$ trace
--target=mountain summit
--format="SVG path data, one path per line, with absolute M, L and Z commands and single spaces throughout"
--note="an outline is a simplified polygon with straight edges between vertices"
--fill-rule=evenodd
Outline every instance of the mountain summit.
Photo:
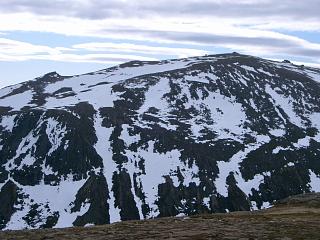
M 13 229 L 80 226 L 90 224 L 102 224 L 124 220 L 218 212 L 224 212 L 266 208 L 276 200 L 292 195 L 320 190 L 320 69 L 294 65 L 289 62 L 278 62 L 235 53 L 155 62 L 134 61 L 88 74 L 72 76 L 62 76 L 54 71 L 34 80 L 0 89 L 0 229 Z

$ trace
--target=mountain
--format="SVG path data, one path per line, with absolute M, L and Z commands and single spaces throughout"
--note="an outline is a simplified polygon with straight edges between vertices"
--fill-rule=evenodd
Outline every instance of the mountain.
M 88 74 L 72 76 L 62 76 L 54 71 L 34 80 L 0 89 L 0 229 L 11 229 L 61 227 L 111 223 L 122 220 L 145 219 L 168 216 L 176 216 L 259 209 L 269 207 L 274 201 L 292 195 L 320 190 L 320 69 L 294 65 L 287 61 L 277 62 L 240 54 L 234 53 L 155 62 L 134 61 Z

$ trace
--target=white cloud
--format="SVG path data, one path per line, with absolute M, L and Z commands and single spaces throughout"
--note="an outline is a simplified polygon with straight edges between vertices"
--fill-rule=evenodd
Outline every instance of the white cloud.
M 48 32 L 72 36 L 87 36 L 120 40 L 125 43 L 131 40 L 137 40 L 145 42 L 145 44 L 117 44 L 109 42 L 101 43 L 86 43 L 75 45 L 72 49 L 55 48 L 49 48 L 42 46 L 19 45 L 16 58 L 12 52 L 0 50 L 3 59 L 7 57 L 13 59 L 28 59 L 37 57 L 29 55 L 38 55 L 42 58 L 61 59 L 65 56 L 65 61 L 81 61 L 78 59 L 93 61 L 95 55 L 87 51 L 106 56 L 116 52 L 128 55 L 119 54 L 119 59 L 128 59 L 128 56 L 143 58 L 145 54 L 154 55 L 172 55 L 179 57 L 194 55 L 202 55 L 207 52 L 193 48 L 200 48 L 191 45 L 203 46 L 208 49 L 212 47 L 221 47 L 255 55 L 272 56 L 276 55 L 293 56 L 308 58 L 314 61 L 320 57 L 320 45 L 296 37 L 276 32 L 279 30 L 320 31 L 320 5 L 319 0 L 300 1 L 284 0 L 280 1 L 270 0 L 240 0 L 236 1 L 226 0 L 178 0 L 174 2 L 168 0 L 148 1 L 108 0 L 110 1 L 88 0 L 53 1 L 49 0 L 13 0 L 1 2 L 0 25 L 0 31 L 21 31 Z M 191 46 L 181 48 L 155 47 L 147 46 L 151 42 L 176 44 L 188 44 Z M 77 53 L 80 49 L 87 52 L 83 54 Z M 86 58 L 81 55 L 92 54 Z M 66 54 L 68 50 L 74 52 Z
M 303 19 L 304 22 L 314 20 L 319 21 L 320 18 L 319 13 L 319 0 L 298 1 L 286 0 L 279 1 L 275 0 L 199 0 L 177 0 L 173 2 L 169 0 L 148 1 L 142 0 L 110 0 L 106 1 L 94 0 L 58 0 L 54 1 L 50 0 L 12 0 L 8 1 L 2 1 L 1 6 L 2 13 L 23 13 L 28 12 L 36 15 L 49 16 L 67 16 L 77 18 L 81 18 L 98 20 L 104 19 L 143 18 L 148 19 L 156 17 L 167 18 L 178 16 L 182 18 L 192 18 L 197 19 L 215 16 L 221 19 L 231 19 L 234 23 L 246 21 L 251 24 L 267 22 L 274 20 L 283 20 L 283 22 L 290 22 Z
M 138 55 L 114 54 L 58 54 L 56 55 L 39 55 L 34 58 L 34 59 L 41 60 L 50 60 L 54 61 L 71 62 L 91 62 L 95 63 L 112 64 L 116 64 L 133 60 L 150 61 L 155 61 L 159 59 L 150 57 L 145 57 Z
M 199 50 L 195 49 L 181 48 L 157 47 L 144 45 L 140 45 L 125 43 L 108 43 L 110 42 L 98 43 L 93 42 L 89 43 L 78 44 L 69 48 L 65 47 L 55 47 L 55 48 L 47 46 L 33 44 L 4 38 L 0 38 L 0 61 L 15 61 L 38 60 L 45 60 L 71 62 L 83 62 L 106 63 L 113 64 L 134 60 L 153 61 L 159 59 L 153 56 L 166 55 L 172 55 L 177 57 L 181 57 L 206 54 L 206 51 Z
M 36 54 L 46 53 L 51 54 L 59 54 L 60 52 L 58 49 L 52 48 L 46 46 L 36 45 L 24 42 L 12 40 L 4 38 L 0 38 L 0 53 L 12 56 L 26 56 Z
M 92 42 L 90 43 L 85 43 L 74 45 L 73 48 L 79 49 L 83 49 L 89 51 L 102 52 L 106 51 L 108 52 L 110 51 L 119 52 L 147 54 L 158 55 L 173 55 L 179 57 L 195 56 L 199 56 L 207 54 L 207 51 L 188 48 L 177 48 L 161 47 L 157 47 L 144 45 L 125 43 L 98 42 Z
M 53 47 L 38 45 L 20 41 L 17 41 L 5 38 L 0 38 L 0 61 L 13 62 L 17 61 L 38 60 L 47 60 L 61 62 L 85 62 L 90 63 L 117 64 L 133 60 L 150 61 L 155 61 L 161 59 L 161 56 L 166 56 L 171 55 L 179 57 L 183 57 L 208 54 L 207 52 L 201 50 L 189 48 L 179 48 L 159 47 L 144 45 L 128 43 L 96 42 L 91 42 L 74 45 L 70 47 Z M 224 45 L 233 50 L 240 50 L 249 54 L 258 54 L 266 56 L 270 59 L 281 61 L 281 59 L 274 58 L 281 50 L 282 45 L 278 46 L 251 46 L 250 50 L 246 44 L 240 46 L 227 41 Z M 312 53 L 319 53 L 320 49 L 320 44 L 313 44 L 301 39 L 289 37 L 288 39 L 292 41 L 291 45 L 301 46 L 301 49 L 297 48 L 290 48 L 292 52 L 304 51 L 308 50 Z M 303 64 L 315 67 L 320 67 L 320 62 L 316 58 L 306 62 L 292 61 L 297 64 Z

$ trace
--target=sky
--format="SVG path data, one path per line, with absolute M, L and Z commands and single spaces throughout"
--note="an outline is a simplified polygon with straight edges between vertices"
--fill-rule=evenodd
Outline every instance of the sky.
M 55 71 L 62 75 L 72 75 L 94 71 L 132 60 L 156 60 L 188 57 L 209 54 L 226 53 L 234 51 L 266 58 L 279 60 L 288 59 L 296 63 L 320 67 L 320 0 L 235 0 L 158 0 L 154 1 L 140 0 L 110 0 L 106 1 L 98 0 L 0 0 L 0 88 L 35 78 L 50 72 Z

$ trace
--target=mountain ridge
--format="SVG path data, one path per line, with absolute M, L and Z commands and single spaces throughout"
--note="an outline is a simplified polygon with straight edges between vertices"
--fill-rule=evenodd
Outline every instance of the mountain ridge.
M 259 57 L 250 55 L 246 55 L 235 52 L 231 52 L 233 53 L 215 54 L 209 54 L 202 56 L 198 56 L 183 58 L 162 60 L 156 61 L 137 60 L 133 60 L 113 66 L 102 69 L 81 74 L 71 75 L 61 75 L 56 71 L 52 71 L 44 74 L 44 75 L 37 77 L 33 79 L 11 85 L 5 86 L 0 88 L 0 90 L 3 89 L 12 87 L 23 84 L 40 79 L 44 79 L 48 76 L 58 76 L 66 78 L 76 77 L 93 74 L 109 69 L 113 69 L 118 67 L 133 66 L 137 66 L 145 64 L 158 64 L 162 62 L 175 61 L 183 61 L 188 59 L 197 58 L 211 58 L 227 56 L 228 57 L 241 57 L 254 58 L 258 60 L 260 60 L 271 63 L 284 64 L 290 65 L 301 69 L 307 69 L 315 71 L 319 71 L 319 68 L 302 64 L 297 64 L 292 62 L 288 60 L 282 60 L 284 61 L 276 60 L 266 59 Z
M 0 90 L 0 199 L 5 206 L 0 212 L 0 228 L 10 229 L 79 226 L 90 224 L 100 224 L 125 220 L 216 212 L 223 212 L 266 208 L 276 200 L 295 194 L 313 191 L 318 191 L 320 171 L 320 70 L 286 62 L 282 63 L 234 53 L 155 62 L 133 61 L 109 68 L 86 74 L 71 76 L 61 76 L 54 71 L 36 79 Z M 54 196 L 62 200 L 54 201 Z

